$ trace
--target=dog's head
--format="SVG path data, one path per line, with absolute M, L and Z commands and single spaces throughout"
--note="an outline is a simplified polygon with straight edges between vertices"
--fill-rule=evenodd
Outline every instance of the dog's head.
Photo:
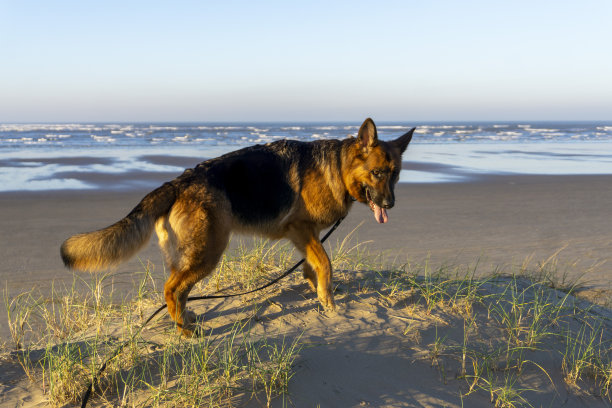
M 349 194 L 359 202 L 368 203 L 378 223 L 385 223 L 388 219 L 386 210 L 391 208 L 395 205 L 394 187 L 398 180 L 401 167 L 401 157 L 411 140 L 415 128 L 395 140 L 387 142 L 378 140 L 376 127 L 372 119 L 368 118 L 363 123 L 351 149 L 351 158 L 348 172 L 344 174 L 345 181 Z

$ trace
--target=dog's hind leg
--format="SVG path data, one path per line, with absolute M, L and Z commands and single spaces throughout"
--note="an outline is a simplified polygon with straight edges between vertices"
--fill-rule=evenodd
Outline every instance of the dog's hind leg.
M 200 207 L 195 208 L 172 210 L 168 217 L 159 220 L 155 226 L 160 240 L 160 245 L 166 254 L 167 262 L 171 270 L 171 274 L 164 286 L 164 294 L 170 316 L 176 323 L 178 330 L 186 336 L 192 336 L 195 322 L 185 308 L 189 293 L 196 283 L 211 273 L 215 268 L 229 240 L 230 229 L 222 214 L 209 212 Z
M 178 330 L 188 337 L 192 337 L 194 325 L 193 318 L 186 308 L 187 297 L 195 282 L 187 282 L 184 275 L 191 276 L 196 275 L 189 271 L 185 271 L 181 272 L 173 268 L 171 274 L 164 286 L 164 295 L 166 300 L 168 312 L 173 321 L 175 321 Z

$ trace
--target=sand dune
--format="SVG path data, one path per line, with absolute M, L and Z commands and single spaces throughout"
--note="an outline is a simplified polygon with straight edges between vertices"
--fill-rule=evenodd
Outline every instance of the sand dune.
M 457 352 L 465 333 L 466 314 L 442 303 L 429 311 L 416 281 L 391 294 L 392 272 L 381 268 L 337 271 L 335 279 L 338 312 L 320 312 L 316 299 L 297 275 L 281 285 L 245 300 L 218 301 L 192 305 L 192 309 L 203 317 L 206 329 L 223 336 L 237 319 L 247 319 L 253 336 L 263 336 L 273 342 L 298 339 L 302 346 L 294 362 L 287 395 L 273 399 L 273 406 L 282 406 L 284 400 L 292 406 L 474 406 L 495 406 L 483 388 L 462 399 L 469 391 L 469 381 L 461 377 L 461 364 Z M 330 240 L 333 245 L 363 222 L 355 233 L 354 241 L 366 241 L 370 255 L 381 255 L 376 262 L 406 264 L 411 272 L 438 269 L 465 271 L 476 266 L 476 275 L 489 276 L 493 271 L 518 272 L 522 265 L 530 274 L 538 271 L 548 259 L 561 281 L 581 278 L 585 286 L 574 294 L 603 303 L 610 299 L 612 231 L 612 193 L 610 176 L 489 176 L 470 183 L 397 185 L 397 206 L 389 212 L 390 223 L 382 226 L 376 224 L 369 209 L 358 205 Z M 3 210 L 0 277 L 9 299 L 34 288 L 48 294 L 52 284 L 70 283 L 74 276 L 63 268 L 57 251 L 61 242 L 71 234 L 103 227 L 124 216 L 139 200 L 144 192 L 71 192 L 19 193 L 0 195 Z M 593 397 L 583 388 L 573 389 L 562 375 L 562 343 L 555 334 L 546 346 L 529 351 L 529 360 L 538 361 L 542 369 L 532 365 L 518 376 L 514 389 L 534 388 L 538 391 L 524 390 L 520 395 L 534 406 L 609 406 L 610 400 Z M 5 406 L 38 406 L 49 397 L 26 379 L 13 351 L 0 360 L 0 405 Z M 480 340 L 493 344 L 504 339 L 499 320 L 492 319 L 484 304 L 477 303 L 474 310 L 476 332 L 468 332 L 475 350 Z M 134 283 L 142 277 L 142 264 L 137 258 L 117 268 L 112 288 L 118 302 L 121 294 L 127 294 L 126 303 L 134 299 Z M 142 334 L 161 347 L 171 340 L 169 319 L 164 316 Z M 154 278 L 161 283 L 164 274 L 159 253 L 153 241 L 139 256 L 155 265 Z M 244 406 L 265 406 L 261 392 L 257 398 L 243 393 L 234 397 Z M 5 312 L 0 314 L 1 337 L 7 351 L 12 349 Z M 496 286 L 489 283 L 479 285 L 479 293 L 496 294 Z M 438 355 L 431 354 L 442 337 L 447 348 Z M 609 325 L 604 327 L 601 335 L 612 338 Z M 143 391 L 140 400 L 145 401 L 148 394 Z

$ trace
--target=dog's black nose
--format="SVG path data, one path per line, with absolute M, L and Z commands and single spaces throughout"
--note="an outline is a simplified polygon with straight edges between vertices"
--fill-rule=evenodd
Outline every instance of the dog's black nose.
M 383 199 L 382 203 L 381 203 L 383 208 L 388 209 L 392 208 L 394 205 L 394 199 Z

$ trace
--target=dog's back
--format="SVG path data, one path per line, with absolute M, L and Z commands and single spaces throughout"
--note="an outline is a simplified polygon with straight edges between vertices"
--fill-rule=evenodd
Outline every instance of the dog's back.
M 184 181 L 187 187 L 195 181 L 205 183 L 218 193 L 226 196 L 230 204 L 232 214 L 239 222 L 248 226 L 255 226 L 270 222 L 289 210 L 296 199 L 298 186 L 291 176 L 296 164 L 299 160 L 294 144 L 286 141 L 280 141 L 274 143 L 249 147 L 199 164 L 193 171 L 193 175 Z M 184 182 L 179 178 L 179 185 Z

